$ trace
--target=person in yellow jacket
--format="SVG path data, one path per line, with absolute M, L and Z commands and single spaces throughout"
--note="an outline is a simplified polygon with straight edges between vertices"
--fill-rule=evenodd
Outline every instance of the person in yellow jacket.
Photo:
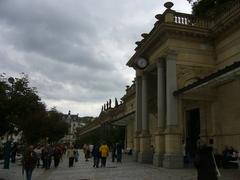
M 106 160 L 108 156 L 109 152 L 109 149 L 108 145 L 104 142 L 103 142 L 99 149 L 99 150 L 101 157 L 101 167 L 106 167 Z

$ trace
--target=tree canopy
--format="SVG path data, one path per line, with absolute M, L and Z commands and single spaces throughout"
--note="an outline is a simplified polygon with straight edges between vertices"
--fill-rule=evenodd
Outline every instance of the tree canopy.
M 188 2 L 192 4 L 192 13 L 195 17 L 209 19 L 214 19 L 215 17 L 223 12 L 229 6 L 236 0 L 188 0 Z
M 0 115 L 1 119 L 0 124 L 0 137 L 6 133 L 10 134 L 15 131 L 22 132 L 23 139 L 27 143 L 33 143 L 39 141 L 40 139 L 44 139 L 48 137 L 50 141 L 57 141 L 67 133 L 68 126 L 62 119 L 62 115 L 55 108 L 47 112 L 46 107 L 37 93 L 36 88 L 29 86 L 29 82 L 27 74 L 22 74 L 20 78 L 6 78 L 5 74 L 2 74 L 0 80 Z

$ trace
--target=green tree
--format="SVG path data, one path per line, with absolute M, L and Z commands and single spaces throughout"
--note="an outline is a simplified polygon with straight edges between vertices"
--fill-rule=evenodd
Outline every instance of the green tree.
M 43 131 L 45 136 L 48 137 L 49 141 L 52 142 L 56 142 L 63 137 L 64 137 L 64 135 L 68 133 L 68 123 L 67 123 L 64 121 L 62 119 L 63 114 L 59 112 L 54 108 L 53 108 L 48 112 L 47 121 L 47 125 Z
M 192 13 L 195 17 L 199 18 L 210 19 L 214 19 L 215 17 L 223 12 L 224 12 L 224 10 L 233 4 L 236 0 L 188 0 L 188 2 L 192 4 Z
M 47 112 L 45 105 L 37 93 L 36 88 L 29 86 L 29 82 L 27 74 L 22 74 L 20 78 L 6 78 L 4 73 L 0 78 L 0 115 L 1 119 L 0 124 L 0 135 L 7 133 L 12 134 L 16 128 L 20 132 L 21 130 L 23 137 L 24 141 L 29 144 L 38 142 L 38 141 L 47 137 L 52 141 L 57 141 L 67 133 L 68 127 L 66 123 L 62 121 L 62 115 L 55 109 L 50 110 L 52 111 Z
M 8 101 L 9 103 L 9 97 L 8 92 L 10 91 L 10 87 L 7 83 L 5 79 L 3 74 L 1 75 L 0 84 L 0 136 L 5 135 L 3 134 L 7 133 L 10 128 L 11 122 L 9 120 L 8 115 L 9 107 Z

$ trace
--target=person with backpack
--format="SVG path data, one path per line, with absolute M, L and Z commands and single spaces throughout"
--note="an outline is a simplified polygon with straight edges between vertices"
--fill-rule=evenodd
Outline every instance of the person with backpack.
M 104 142 L 103 142 L 99 149 L 99 150 L 101 157 L 101 167 L 106 167 L 106 161 L 109 154 L 109 149 L 108 145 Z

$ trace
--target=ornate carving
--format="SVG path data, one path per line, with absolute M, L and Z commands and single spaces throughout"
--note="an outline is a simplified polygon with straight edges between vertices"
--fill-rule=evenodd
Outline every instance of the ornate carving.
M 192 83 L 212 73 L 212 69 L 211 68 L 203 67 L 192 66 L 182 65 L 178 65 L 177 68 L 177 79 L 179 87 L 180 88 Z

